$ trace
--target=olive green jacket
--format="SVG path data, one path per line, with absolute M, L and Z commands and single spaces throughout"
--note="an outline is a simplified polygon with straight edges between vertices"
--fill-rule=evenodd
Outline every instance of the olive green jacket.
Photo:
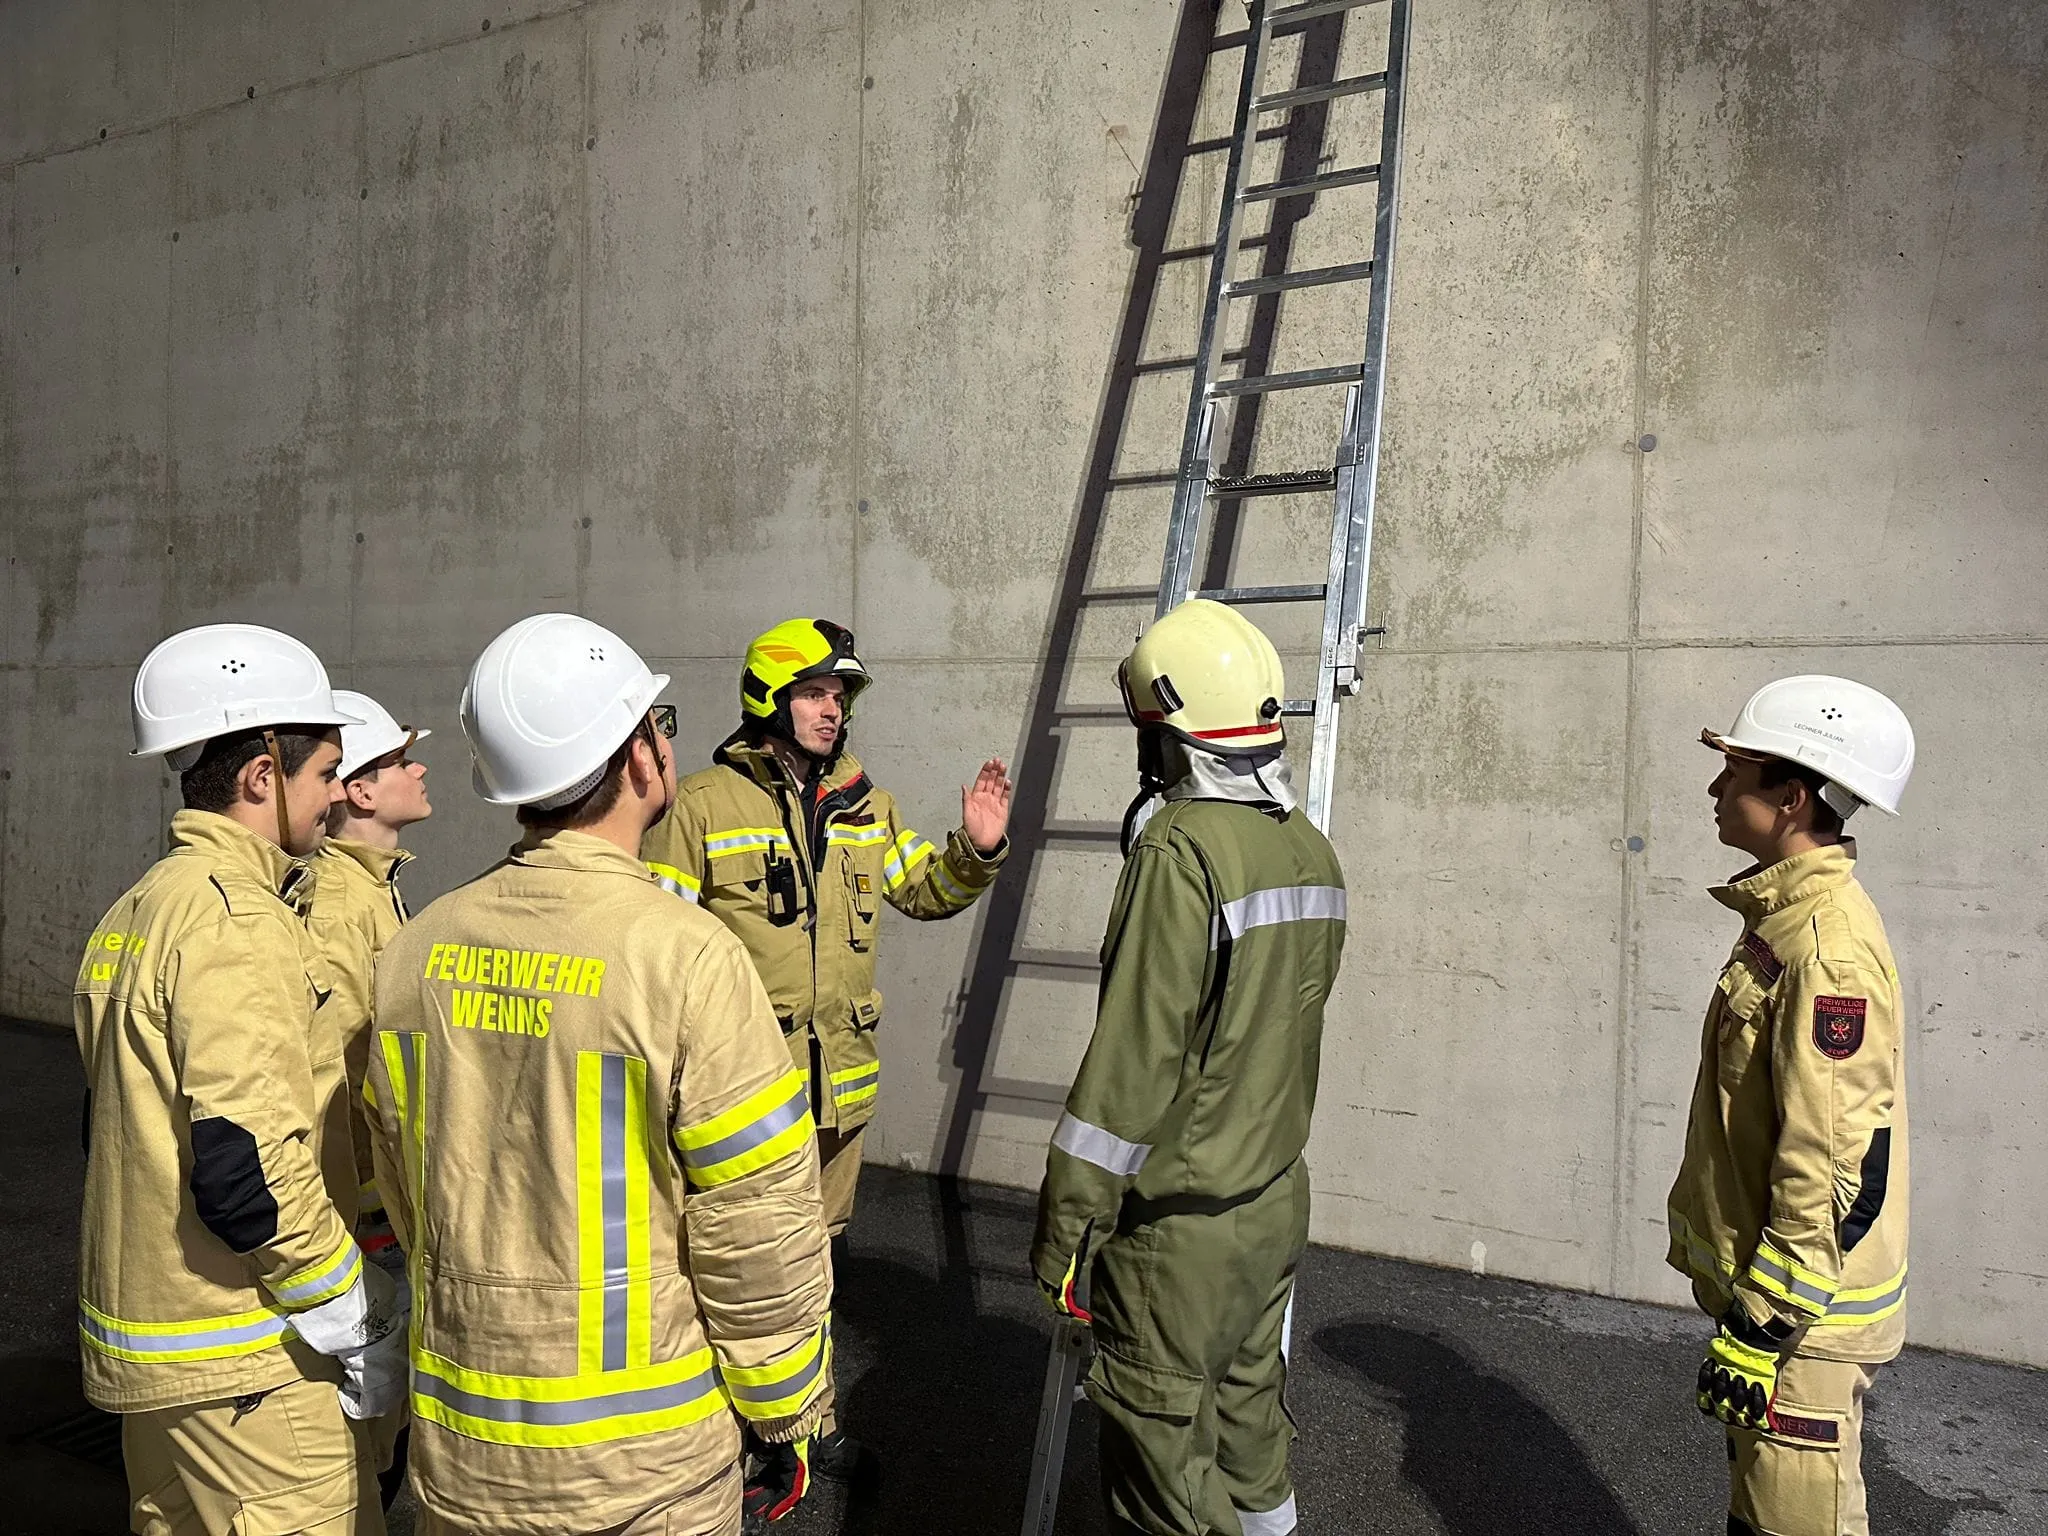
M 1154 1211 L 1222 1209 L 1260 1193 L 1298 1160 L 1306 1143 L 1316 1097 L 1324 1007 L 1339 967 L 1345 932 L 1346 896 L 1342 872 L 1328 840 L 1303 815 L 1217 800 L 1170 800 L 1146 825 L 1123 869 L 1102 950 L 1103 975 L 1096 1027 L 1052 1141 L 1040 1202 L 1032 1265 L 1042 1284 L 1055 1289 L 1118 1224 Z
M 882 997 L 873 984 L 880 903 L 921 921 L 951 917 L 969 908 L 993 880 L 1007 853 L 1007 843 L 985 859 L 957 829 L 941 851 L 903 823 L 892 796 L 873 784 L 850 753 L 807 790 L 792 782 L 772 753 L 735 735 L 717 750 L 714 767 L 682 780 L 672 810 L 643 841 L 642 856 L 665 887 L 717 916 L 744 944 L 763 980 L 798 1067 L 812 1076 L 812 1101 L 819 1126 L 851 1131 L 871 1119 L 879 1090 L 880 1064 L 874 1036 L 882 1016 Z

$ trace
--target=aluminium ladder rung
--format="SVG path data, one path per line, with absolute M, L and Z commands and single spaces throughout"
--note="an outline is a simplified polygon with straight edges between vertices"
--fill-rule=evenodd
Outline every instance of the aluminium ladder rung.
M 1284 110 L 1297 106 L 1316 103 L 1383 88 L 1386 82 L 1384 71 L 1335 81 L 1326 84 L 1286 90 L 1257 98 L 1254 103 L 1254 110 L 1261 113 Z
M 1332 490 L 1337 482 L 1335 469 L 1238 476 L 1211 476 L 1208 483 L 1209 494 L 1219 499 L 1236 499 L 1260 496 Z
M 1263 394 L 1292 389 L 1358 381 L 1364 375 L 1361 363 L 1218 381 L 1211 385 L 1209 393 L 1215 397 L 1232 397 Z
M 1226 296 L 1232 299 L 1362 280 L 1371 277 L 1372 262 L 1367 260 L 1319 268 L 1232 281 L 1225 289 Z
M 1282 706 L 1282 715 L 1287 716 L 1311 716 L 1315 713 L 1316 701 L 1312 698 L 1284 700 Z
M 1306 3 L 1296 4 L 1280 10 L 1267 13 L 1265 21 L 1268 28 L 1274 28 L 1323 16 L 1360 8 L 1369 4 L 1380 3 L 1380 0 L 1306 0 Z
M 1323 191 L 1378 181 L 1382 166 L 1374 164 L 1367 166 L 1358 166 L 1302 178 L 1259 184 L 1244 188 L 1238 195 L 1239 202 L 1245 203 L 1312 195 Z
M 1192 596 L 1222 603 L 1247 604 L 1323 601 L 1328 593 L 1326 583 L 1232 587 L 1197 590 Z

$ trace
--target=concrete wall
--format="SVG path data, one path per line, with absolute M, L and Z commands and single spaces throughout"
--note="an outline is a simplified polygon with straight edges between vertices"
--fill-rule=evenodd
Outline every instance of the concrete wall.
M 576 608 L 613 625 L 676 674 L 693 759 L 723 734 L 744 638 L 797 610 L 848 618 L 881 677 L 858 721 L 859 748 L 931 831 L 980 753 L 1021 754 L 1032 820 L 1113 821 L 1129 784 L 1129 737 L 1089 714 L 1147 605 L 1073 602 L 1078 591 L 1154 581 L 1165 492 L 1119 478 L 1172 466 L 1186 381 L 1162 362 L 1191 346 L 1202 264 L 1153 259 L 1206 238 L 1221 157 L 1174 150 L 1225 129 L 1237 54 L 1204 55 L 1209 0 L 1092 7 L 1027 0 L 348 1 L 314 8 L 251 0 L 0 0 L 0 475 L 8 576 L 0 644 L 0 1009 L 55 1020 L 95 916 L 156 852 L 175 786 L 124 756 L 131 668 L 172 627 L 233 616 L 287 626 L 404 717 L 428 723 L 441 813 L 420 832 L 419 897 L 471 873 L 509 840 L 508 821 L 471 798 L 452 712 L 463 668 L 498 626 L 536 608 Z M 1840 669 L 1894 693 L 1920 728 L 1921 764 L 1903 820 L 1864 827 L 1865 878 L 1891 921 L 1914 1026 L 1915 1334 L 1923 1342 L 2048 1363 L 2048 1235 L 2043 1226 L 2048 819 L 2034 770 L 2048 748 L 2041 645 L 2048 631 L 2048 22 L 2038 6 L 1893 0 L 1769 7 L 1729 0 L 1418 0 L 1373 620 L 1388 626 L 1346 725 L 1335 835 L 1353 880 L 1353 940 L 1328 1039 L 1314 1162 L 1323 1239 L 1621 1295 L 1680 1298 L 1660 1255 L 1701 1011 L 1732 922 L 1703 892 L 1736 861 L 1713 843 L 1696 734 L 1774 673 Z M 940 929 L 895 923 L 885 946 L 887 1085 L 875 1156 L 1033 1183 L 1057 1096 L 1082 1047 L 1113 850 L 1026 829 L 1007 899 Z M 1325 510 L 1259 505 L 1235 540 L 1244 579 L 1319 578 Z M 1279 367 L 1355 352 L 1355 293 L 1289 307 L 1271 344 Z M 1332 403 L 1295 400 L 1260 422 L 1260 468 L 1328 462 Z M 1328 195 L 1290 231 L 1297 266 L 1358 255 L 1368 202 Z M 1280 48 L 1276 73 L 1370 67 L 1380 11 Z M 1358 103 L 1265 154 L 1371 158 L 1374 117 Z M 1302 688 L 1306 629 L 1275 623 Z

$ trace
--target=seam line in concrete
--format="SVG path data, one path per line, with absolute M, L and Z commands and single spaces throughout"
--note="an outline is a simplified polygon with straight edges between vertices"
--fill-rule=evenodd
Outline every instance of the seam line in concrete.
M 64 156 L 187 125 L 264 100 L 355 78 L 388 65 L 468 45 L 540 24 L 586 13 L 597 0 L 579 0 L 563 8 L 496 25 L 491 30 L 445 39 L 402 52 L 385 55 L 343 69 L 305 77 L 261 91 L 256 98 L 242 96 L 120 128 L 109 126 L 104 139 L 96 133 L 89 138 L 53 145 L 0 163 L 0 171 L 51 161 Z M 172 25 L 171 72 L 174 100 L 176 91 L 179 53 L 174 7 Z
M 1655 151 L 1658 115 L 1658 2 L 1645 0 L 1643 126 L 1639 154 L 1639 209 L 1634 351 L 1633 423 L 1636 440 L 1631 480 L 1630 567 L 1622 775 L 1622 834 L 1625 840 L 1637 834 L 1644 820 L 1643 791 L 1636 765 L 1641 742 L 1642 574 L 1646 492 L 1646 456 L 1640 446 L 1648 423 L 1649 335 L 1655 204 Z M 1619 855 L 1620 896 L 1615 1022 L 1608 1274 L 1608 1292 L 1622 1295 L 1624 1272 L 1633 1265 L 1633 1245 L 1628 1228 L 1636 1194 L 1634 1114 L 1636 1056 L 1630 1004 L 1634 970 L 1639 863 L 1625 841 Z
M 862 511 L 865 488 L 864 355 L 864 326 L 865 200 L 866 178 L 865 137 L 867 101 L 871 93 L 867 85 L 868 14 L 866 0 L 859 0 L 857 7 L 858 36 L 855 87 L 857 95 L 853 271 L 851 443 L 852 475 L 849 540 L 848 619 L 856 631 L 863 624 L 859 605 L 861 560 L 868 522 Z

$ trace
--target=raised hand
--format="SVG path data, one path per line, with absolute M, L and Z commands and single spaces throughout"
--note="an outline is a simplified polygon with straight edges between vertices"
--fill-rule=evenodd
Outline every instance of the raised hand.
M 981 767 L 974 781 L 962 788 L 962 826 L 975 849 L 985 857 L 994 853 L 1006 838 L 1013 787 L 1002 758 L 990 758 Z

